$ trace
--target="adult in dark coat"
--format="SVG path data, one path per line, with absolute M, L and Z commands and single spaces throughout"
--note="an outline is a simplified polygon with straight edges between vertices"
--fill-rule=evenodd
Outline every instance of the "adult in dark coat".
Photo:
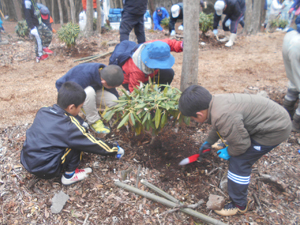
M 120 25 L 120 42 L 124 40 L 129 40 L 129 34 L 133 28 L 139 44 L 145 42 L 144 21 L 144 14 L 146 13 L 148 0 L 124 0 L 123 10 L 122 15 L 122 19 Z
M 221 19 L 222 14 L 225 14 L 226 16 L 222 24 L 223 30 L 226 32 L 225 37 L 226 38 L 220 39 L 220 42 L 224 42 L 228 41 L 225 45 L 226 47 L 230 47 L 234 44 L 236 37 L 237 29 L 239 22 L 244 28 L 244 24 L 243 19 L 246 9 L 246 7 L 245 0 L 219 0 L 215 2 L 214 8 L 215 8 L 213 30 L 214 34 L 217 36 L 218 32 L 217 28 Z M 230 31 L 230 35 L 229 37 L 229 33 Z

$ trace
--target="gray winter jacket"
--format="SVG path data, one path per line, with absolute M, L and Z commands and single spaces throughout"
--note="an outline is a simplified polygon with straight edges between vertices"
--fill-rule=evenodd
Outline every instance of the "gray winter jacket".
M 252 139 L 262 145 L 269 146 L 277 145 L 284 141 L 288 138 L 292 128 L 291 120 L 288 113 L 282 106 L 271 100 L 257 95 L 241 94 L 222 94 L 213 96 L 208 109 L 208 117 L 207 122 L 213 126 L 206 141 L 213 145 L 219 138 L 217 131 L 218 131 L 222 138 L 227 140 L 229 145 L 228 152 L 231 156 L 237 156 L 245 153 L 251 144 L 251 139 Z

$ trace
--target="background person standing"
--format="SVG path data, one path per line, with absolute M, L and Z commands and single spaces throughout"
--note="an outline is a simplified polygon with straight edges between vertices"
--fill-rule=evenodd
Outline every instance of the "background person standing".
M 129 40 L 129 35 L 131 31 L 133 28 L 139 44 L 145 42 L 144 20 L 144 14 L 146 13 L 148 0 L 123 0 L 123 9 L 121 21 L 120 26 L 120 42 L 124 41 L 125 40 Z

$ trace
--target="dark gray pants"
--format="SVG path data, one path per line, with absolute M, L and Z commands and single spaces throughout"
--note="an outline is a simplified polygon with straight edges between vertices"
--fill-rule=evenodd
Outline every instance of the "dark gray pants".
M 129 35 L 131 31 L 133 28 L 139 44 L 145 42 L 144 22 L 144 15 L 139 15 L 131 14 L 125 11 L 123 11 L 122 15 L 122 19 L 120 25 L 120 42 L 122 42 L 124 40 L 129 40 Z
M 251 140 L 251 145 L 245 153 L 241 155 L 234 157 L 233 156 L 229 159 L 228 182 L 228 193 L 232 201 L 236 204 L 240 206 L 247 206 L 247 200 L 248 186 L 250 182 L 250 177 L 252 169 L 252 166 L 257 160 L 277 146 L 278 145 L 272 146 L 265 146 L 261 145 L 253 140 Z

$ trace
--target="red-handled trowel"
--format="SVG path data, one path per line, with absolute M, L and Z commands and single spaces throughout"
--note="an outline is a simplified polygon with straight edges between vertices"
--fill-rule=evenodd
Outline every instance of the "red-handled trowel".
M 179 165 L 183 166 L 193 162 L 197 161 L 200 155 L 201 154 L 197 154 L 193 155 L 182 160 L 179 164 Z

